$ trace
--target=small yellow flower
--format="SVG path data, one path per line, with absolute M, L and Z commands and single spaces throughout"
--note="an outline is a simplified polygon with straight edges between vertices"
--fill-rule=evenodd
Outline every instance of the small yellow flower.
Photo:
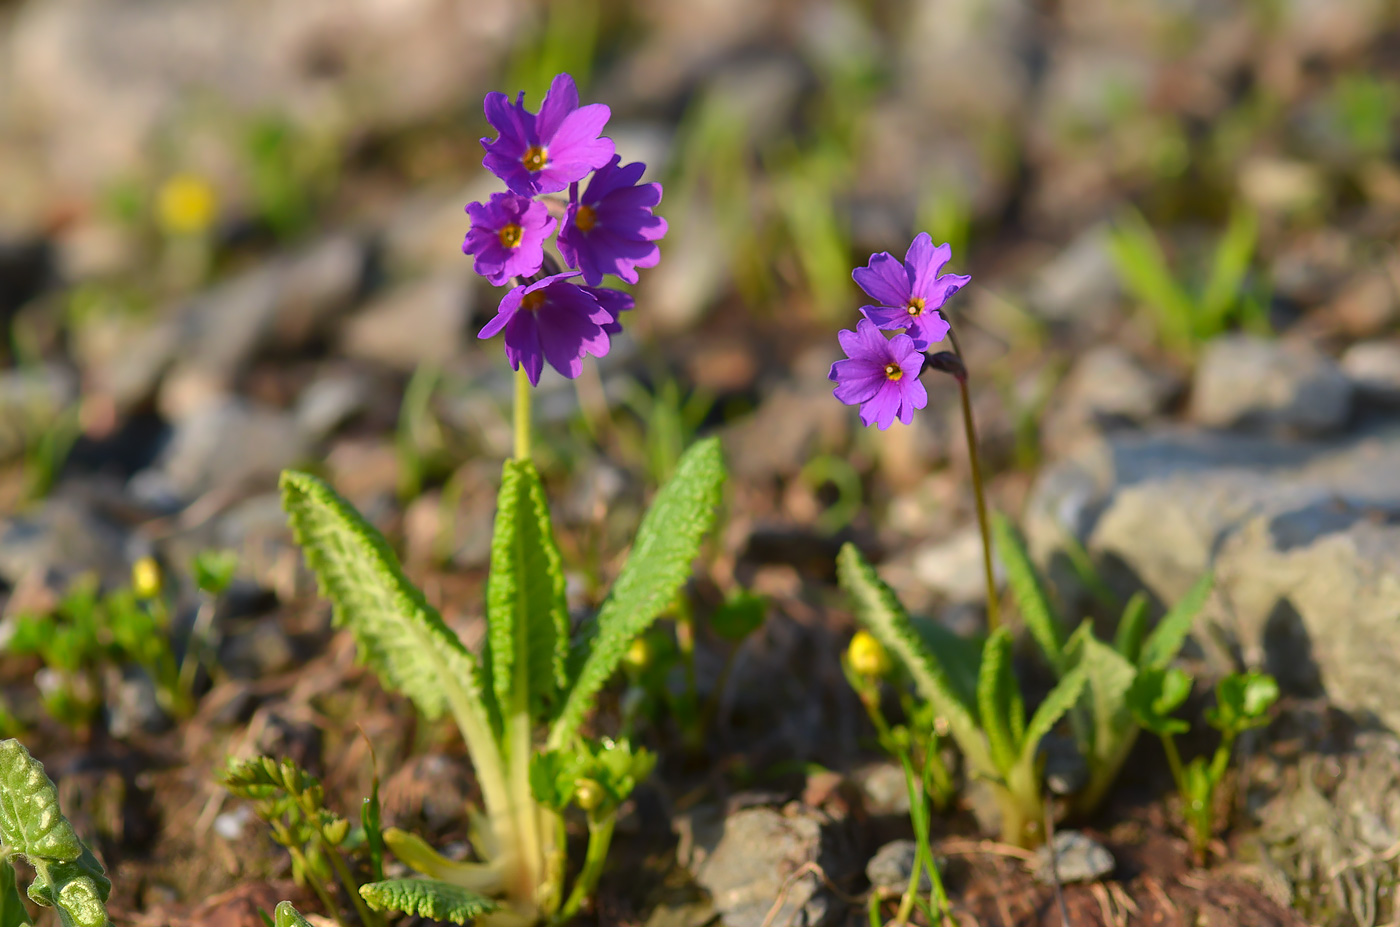
M 148 555 L 137 560 L 132 566 L 132 588 L 137 597 L 144 600 L 154 599 L 160 594 L 162 579 L 159 567 L 155 559 Z
M 624 668 L 633 675 L 638 675 L 645 671 L 651 664 L 654 658 L 653 647 L 645 637 L 638 637 L 633 640 L 623 658 Z
M 215 194 L 209 183 L 200 177 L 190 174 L 179 174 L 166 181 L 159 190 L 157 200 L 157 218 L 162 229 L 172 235 L 192 235 L 206 232 L 214 223 L 217 213 L 217 202 Z
M 860 630 L 853 637 L 848 648 L 847 657 L 853 671 L 866 678 L 877 679 L 887 674 L 892 668 L 890 657 L 883 646 L 875 637 L 865 630 Z

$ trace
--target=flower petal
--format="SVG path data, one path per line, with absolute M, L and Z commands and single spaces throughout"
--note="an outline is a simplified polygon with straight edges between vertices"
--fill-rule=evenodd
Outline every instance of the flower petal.
M 579 95 L 573 78 L 568 73 L 561 73 L 554 78 L 542 102 L 536 118 L 535 127 L 539 137 L 547 147 L 565 118 L 579 108 Z
M 870 296 L 883 306 L 898 307 L 906 305 L 911 292 L 909 281 L 902 263 L 887 251 L 871 255 L 867 267 L 855 269 L 852 274 L 854 281 Z
M 938 273 L 951 257 L 951 245 L 945 244 L 935 247 L 929 234 L 925 232 L 916 236 L 906 254 L 904 267 L 911 284 L 911 293 L 915 296 L 928 297 L 927 287 L 937 278 Z

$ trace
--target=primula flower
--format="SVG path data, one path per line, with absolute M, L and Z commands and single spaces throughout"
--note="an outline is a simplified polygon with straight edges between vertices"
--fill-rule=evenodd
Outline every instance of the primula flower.
M 475 255 L 474 270 L 497 287 L 506 284 L 511 277 L 532 275 L 540 270 L 544 258 L 543 244 L 555 228 L 557 221 L 549 216 L 547 207 L 528 198 L 510 193 L 495 193 L 487 203 L 472 202 L 465 209 L 473 223 L 462 246 L 463 253 Z
M 970 276 L 950 274 L 939 276 L 938 272 L 952 256 L 949 244 L 934 247 L 928 233 L 921 233 L 914 239 L 902 263 L 887 251 L 872 255 L 867 266 L 853 270 L 853 279 L 878 304 L 862 306 L 861 312 L 882 330 L 904 329 L 921 352 L 945 337 L 951 325 L 937 312 L 950 296 L 969 282 Z
M 838 383 L 834 396 L 847 405 L 860 405 L 860 417 L 864 425 L 876 424 L 881 430 L 887 429 L 897 417 L 903 424 L 911 424 L 915 410 L 925 408 L 928 394 L 919 379 L 925 357 L 909 335 L 901 333 L 887 340 L 875 323 L 863 318 L 855 331 L 840 330 L 838 338 L 849 359 L 837 361 L 831 367 L 829 379 Z
M 523 365 L 532 384 L 537 384 L 545 361 L 566 377 L 576 378 L 582 371 L 582 359 L 585 355 L 604 356 L 610 350 L 609 331 L 617 322 L 616 313 L 626 307 L 604 305 L 593 291 L 565 281 L 579 275 L 578 271 L 549 275 L 533 283 L 515 287 L 502 299 L 497 314 L 477 335 L 486 340 L 505 330 L 505 353 L 516 370 Z
M 645 169 L 645 164 L 636 162 L 620 167 L 620 156 L 614 156 L 609 163 L 595 172 L 581 198 L 577 193 L 577 185 L 573 186 L 565 220 L 558 237 L 559 251 L 570 267 L 580 268 L 587 284 L 597 286 L 605 274 L 615 274 L 626 282 L 636 284 L 638 277 L 635 268 L 656 266 L 661 252 L 655 242 L 665 235 L 668 223 L 651 210 L 661 201 L 662 189 L 659 183 L 637 184 Z
M 498 133 L 497 140 L 480 139 L 487 152 L 482 163 L 517 194 L 528 196 L 561 191 L 593 170 L 603 167 L 613 156 L 615 148 L 612 140 L 598 137 L 610 116 L 610 108 L 602 104 L 592 104 L 580 107 L 577 89 L 571 75 L 561 74 L 554 78 L 537 115 L 524 109 L 524 92 L 513 105 L 503 92 L 488 93 L 484 101 L 485 116 Z
M 620 313 L 633 309 L 635 305 L 635 299 L 629 294 L 615 289 L 587 286 L 578 287 L 591 295 L 597 300 L 601 308 L 610 315 L 611 321 L 603 325 L 604 331 L 611 335 L 620 333 L 622 329 L 620 318 Z

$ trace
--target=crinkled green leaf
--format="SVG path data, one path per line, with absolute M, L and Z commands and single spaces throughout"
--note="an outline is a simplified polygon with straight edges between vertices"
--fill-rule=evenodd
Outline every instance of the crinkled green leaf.
M 18 889 L 15 872 L 8 860 L 0 858 L 0 927 L 25 927 L 32 923 Z
M 394 911 L 438 921 L 446 921 L 464 926 L 471 919 L 498 909 L 497 902 L 461 887 L 440 881 L 424 879 L 396 879 L 362 885 L 359 890 L 361 896 L 372 909 L 378 911 Z
M 963 637 L 935 621 L 925 618 L 914 617 L 910 619 L 912 627 L 937 662 L 943 669 L 947 680 L 956 695 L 964 704 L 971 705 L 976 703 L 978 673 L 984 640 Z
M 711 616 L 709 623 L 711 629 L 720 637 L 732 643 L 741 641 L 763 624 L 768 608 L 767 597 L 742 589 L 727 599 Z
M 459 689 L 477 701 L 480 696 L 474 659 L 416 587 L 407 580 L 385 538 L 326 483 L 306 473 L 285 470 L 281 479 L 283 503 L 296 539 L 319 582 L 323 595 L 332 602 L 335 624 L 351 628 L 363 657 L 380 675 L 386 685 L 409 696 L 424 715 L 436 719 L 448 706 L 449 692 Z
M 1040 742 L 1078 701 L 1087 681 L 1087 675 L 1084 667 L 1076 667 L 1064 676 L 1037 708 L 1025 730 L 1021 745 L 1021 762 L 1032 762 Z
M 1114 639 L 1114 649 L 1129 662 L 1136 666 L 1139 661 L 1147 628 L 1149 613 L 1149 599 L 1143 591 L 1135 593 L 1124 608 Z
M 0 741 L 0 842 L 8 849 L 30 858 L 69 861 L 78 859 L 83 852 L 83 844 L 59 808 L 57 790 L 45 773 L 44 768 L 17 739 Z
M 982 729 L 986 735 L 992 758 L 1004 776 L 1018 760 L 1020 749 L 1020 739 L 1016 728 L 1024 726 L 1024 717 L 1018 688 L 1011 665 L 1010 656 L 1011 637 L 1008 629 L 1000 628 L 990 636 L 983 648 L 977 688 L 979 717 Z M 1020 722 L 1013 716 L 1021 712 Z
M 948 721 L 952 735 L 970 764 L 984 774 L 999 774 L 976 720 L 971 702 L 960 698 L 945 669 L 924 644 L 899 601 L 853 544 L 846 543 L 838 556 L 838 576 L 841 587 L 851 597 L 857 617 L 891 654 L 895 655 L 909 671 L 920 694 L 932 704 L 938 714 Z
M 1163 669 L 1176 657 L 1209 595 L 1214 580 L 1213 573 L 1207 572 L 1167 613 L 1144 642 L 1138 664 L 1144 668 Z
M 1008 581 L 1027 629 L 1057 674 L 1065 672 L 1063 649 L 1064 637 L 1062 625 L 1039 574 L 1031 560 L 1025 544 L 1018 531 L 1005 516 L 994 512 L 993 533 L 997 552 L 1006 570 Z
M 718 439 L 710 438 L 693 445 L 681 459 L 673 476 L 661 490 L 641 523 L 630 555 L 598 615 L 592 639 L 587 642 L 587 654 L 548 736 L 548 747 L 556 750 L 571 742 L 598 693 L 617 668 L 633 639 L 643 632 L 672 602 L 689 576 L 703 538 L 715 523 L 726 473 Z
M 487 608 L 489 632 L 488 669 L 497 703 L 504 712 L 508 706 L 528 706 L 532 717 L 542 717 L 566 682 L 565 665 L 568 650 L 569 624 L 562 559 L 553 534 L 547 498 L 533 462 L 508 460 L 504 465 L 492 542 L 487 595 Z
M 1137 674 L 1137 668 L 1115 649 L 1098 640 L 1092 633 L 1092 624 L 1086 621 L 1065 646 L 1071 665 L 1084 668 L 1087 679 L 1083 702 L 1088 703 L 1090 720 L 1081 743 L 1081 748 L 1093 771 L 1107 765 L 1120 763 L 1124 743 L 1135 736 L 1136 722 L 1126 702 L 1127 693 Z
M 111 886 L 100 863 L 87 847 L 83 845 L 80 857 L 70 862 L 28 858 L 35 871 L 35 879 L 28 888 L 28 896 L 38 904 L 55 908 L 64 927 L 104 927 L 108 922 L 104 904 L 110 894 Z
M 295 908 L 289 901 L 282 901 L 277 906 L 274 913 L 273 923 L 274 927 L 310 927 L 309 923 Z

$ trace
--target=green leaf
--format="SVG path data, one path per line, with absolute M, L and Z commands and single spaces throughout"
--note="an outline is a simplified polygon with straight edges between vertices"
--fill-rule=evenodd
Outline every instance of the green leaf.
M 1143 644 L 1139 664 L 1142 668 L 1163 669 L 1176 657 L 1206 601 L 1212 588 L 1214 576 L 1208 571 L 1166 614 Z
M 1140 669 L 1126 695 L 1127 704 L 1140 726 L 1160 736 L 1184 733 L 1189 730 L 1189 724 L 1182 720 L 1171 717 L 1171 713 L 1185 701 L 1191 692 L 1192 680 L 1188 674 L 1176 668 L 1162 669 Z
M 221 595 L 231 583 L 238 566 L 238 555 L 235 550 L 202 550 L 194 556 L 192 567 L 197 587 L 205 593 L 215 596 Z
M 35 870 L 35 879 L 28 888 L 28 896 L 38 904 L 55 908 L 64 927 L 105 927 L 108 923 L 104 904 L 110 894 L 111 886 L 100 863 L 87 847 L 83 846 L 79 858 L 69 861 L 59 861 L 30 857 L 29 861 Z
M 378 672 L 385 685 L 406 694 L 427 718 L 437 718 L 450 706 L 460 721 L 463 708 L 485 715 L 474 659 L 421 593 L 405 576 L 383 536 L 328 485 L 310 474 L 285 470 L 281 479 L 283 502 L 295 537 L 319 583 L 323 595 L 332 602 L 335 624 L 351 628 L 364 659 Z
M 715 522 L 726 473 L 718 439 L 710 438 L 693 445 L 679 461 L 675 474 L 657 496 L 640 527 L 630 555 L 598 615 L 584 662 L 549 733 L 548 748 L 557 750 L 570 742 L 601 688 L 614 673 L 630 645 L 670 605 L 689 576 L 703 538 Z
M 568 650 L 569 624 L 562 559 L 552 531 L 548 502 L 536 468 L 531 461 L 507 460 L 504 465 L 491 551 L 487 596 L 489 639 L 488 668 L 497 702 L 502 711 L 529 709 L 532 717 L 540 718 L 555 701 L 565 680 L 565 662 Z
M 1145 592 L 1139 591 L 1133 595 L 1124 609 L 1115 635 L 1114 648 L 1121 656 L 1134 665 L 1138 664 L 1146 632 L 1149 613 L 1149 599 Z
M 983 640 L 964 638 L 933 620 L 915 617 L 910 619 L 912 627 L 939 665 L 943 668 L 947 681 L 960 701 L 968 706 L 976 703 L 978 672 L 982 657 Z
M 1033 762 L 1040 742 L 1078 701 L 1087 681 L 1087 671 L 1081 666 L 1067 673 L 1041 703 L 1032 717 L 1022 739 L 1020 762 Z
M 1061 676 L 1065 672 L 1062 625 L 1019 533 L 1007 518 L 999 513 L 993 513 L 993 535 L 998 554 L 1007 572 L 1008 581 L 1027 629 L 1040 647 L 1053 669 Z
M 273 927 L 310 927 L 309 923 L 295 908 L 289 901 L 282 901 L 277 906 L 274 913 Z
M 11 739 L 0 742 L 0 840 L 9 851 L 19 853 L 33 860 L 73 861 L 79 858 L 84 850 L 82 842 L 59 808 L 57 791 L 38 760 L 34 759 L 18 740 Z
M 1257 243 L 1258 223 L 1256 214 L 1248 206 L 1237 205 L 1231 212 L 1228 226 L 1215 250 L 1211 272 L 1200 301 L 1200 317 L 1197 323 L 1196 335 L 1204 341 L 1223 330 L 1231 310 L 1239 301 Z
M 1017 725 L 1013 717 L 1020 705 L 1019 691 L 1011 665 L 1010 656 L 1011 637 L 1007 628 L 1000 628 L 990 636 L 983 648 L 978 681 L 978 704 L 980 721 L 997 767 L 1005 776 L 1016 761 L 1019 751 L 1020 739 L 1015 728 L 1024 724 L 1023 715 L 1021 725 Z
M 1236 734 L 1248 729 L 1268 724 L 1268 712 L 1280 695 L 1276 680 L 1270 675 L 1254 671 L 1245 674 L 1233 673 L 1221 679 L 1216 686 L 1217 705 L 1205 712 L 1206 721 L 1212 726 L 1228 734 Z
M 740 642 L 763 624 L 768 608 L 768 598 L 744 589 L 740 589 L 729 597 L 711 616 L 709 623 L 711 630 L 722 639 L 735 643 Z
M 1091 623 L 1086 621 L 1071 639 L 1067 648 L 1075 666 L 1083 669 L 1086 675 L 1086 694 L 1091 716 L 1088 742 L 1080 745 L 1092 769 L 1119 761 L 1123 742 L 1134 735 L 1136 723 L 1126 701 L 1126 696 L 1137 674 L 1137 668 L 1117 651 L 1100 641 L 1093 635 Z
M 0 927 L 24 927 L 32 923 L 17 887 L 15 871 L 7 859 L 0 858 Z
M 948 721 L 952 735 L 969 763 L 984 774 L 997 775 L 1001 772 L 994 764 L 973 712 L 972 703 L 961 699 L 944 668 L 924 644 L 912 626 L 909 617 L 895 596 L 853 544 L 846 543 L 838 555 L 838 576 L 841 587 L 851 597 L 857 617 L 891 654 L 895 655 L 909 671 L 920 694 L 932 704 L 936 713 Z
M 1152 310 L 1159 330 L 1171 348 L 1188 351 L 1193 345 L 1195 303 L 1174 277 L 1154 233 L 1139 212 L 1129 209 L 1108 235 L 1107 246 L 1119 277 L 1129 294 Z
M 496 902 L 461 887 L 438 881 L 423 879 L 398 879 L 360 885 L 359 893 L 372 910 L 399 912 L 438 921 L 447 921 L 461 925 L 478 916 L 498 909 Z
M 496 894 L 504 889 L 503 870 L 497 863 L 480 863 L 451 860 L 441 855 L 417 835 L 392 827 L 383 832 L 385 843 L 398 859 L 416 871 L 434 880 L 482 894 Z
M 369 857 L 370 874 L 375 881 L 383 881 L 383 860 L 384 846 L 381 809 L 379 794 L 379 779 L 376 771 L 372 781 L 371 795 L 363 800 L 361 811 L 361 824 L 365 834 Z

